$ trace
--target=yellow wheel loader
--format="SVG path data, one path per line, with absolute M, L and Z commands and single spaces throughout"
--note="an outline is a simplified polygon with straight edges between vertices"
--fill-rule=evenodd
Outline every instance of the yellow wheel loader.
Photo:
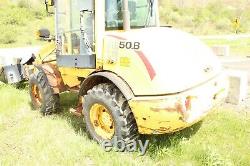
M 37 34 L 51 42 L 41 50 L 34 63 L 34 68 L 30 70 L 30 93 L 33 105 L 41 110 L 42 114 L 50 114 L 60 110 L 59 103 L 59 94 L 66 91 L 76 91 L 79 95 L 79 100 L 76 111 L 84 116 L 87 131 L 92 139 L 100 143 L 105 140 L 111 140 L 115 138 L 128 142 L 137 138 L 138 134 L 161 134 L 175 132 L 190 126 L 199 121 L 212 110 L 214 106 L 222 101 L 227 91 L 227 82 L 218 59 L 209 48 L 192 35 L 170 27 L 159 27 L 158 0 L 53 0 L 46 0 L 45 2 L 48 10 L 53 8 L 55 16 L 55 37 L 49 37 L 47 32 L 41 31 Z

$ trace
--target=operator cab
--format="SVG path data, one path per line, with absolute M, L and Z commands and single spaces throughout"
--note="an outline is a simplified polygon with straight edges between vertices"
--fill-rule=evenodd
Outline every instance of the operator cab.
M 55 7 L 56 33 L 56 45 L 57 63 L 59 67 L 67 67 L 88 68 L 95 69 L 97 60 L 102 58 L 101 51 L 103 46 L 102 41 L 105 35 L 105 31 L 125 31 L 131 29 L 138 29 L 140 28 L 157 26 L 159 22 L 158 19 L 157 0 L 106 0 L 102 2 L 95 0 L 62 0 L 58 1 L 50 0 L 45 0 L 47 8 L 50 5 Z

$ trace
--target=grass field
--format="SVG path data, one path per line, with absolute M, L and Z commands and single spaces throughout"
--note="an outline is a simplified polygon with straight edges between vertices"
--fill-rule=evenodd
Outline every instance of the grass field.
M 171 135 L 153 136 L 142 136 L 142 139 L 150 139 L 149 148 L 145 156 L 139 156 L 139 153 L 130 153 L 106 152 L 94 142 L 86 137 L 84 123 L 80 117 L 80 119 L 73 116 L 68 113 L 68 109 L 75 104 L 76 95 L 67 93 L 61 95 L 62 113 L 55 115 L 44 117 L 39 113 L 31 109 L 30 102 L 27 89 L 22 90 L 18 90 L 10 86 L 0 85 L 0 92 L 0 164 L 5 166 L 10 165 L 198 165 L 228 165 L 235 165 L 248 166 L 250 162 L 250 153 L 249 149 L 250 145 L 250 115 L 246 113 L 239 113 L 228 110 L 218 109 L 211 114 L 201 123 L 199 123 L 183 131 Z
M 37 40 L 36 35 L 37 30 L 42 28 L 46 28 L 50 29 L 53 35 L 54 30 L 53 25 L 54 27 L 53 17 L 46 14 L 43 3 L 41 2 L 31 7 L 25 3 L 27 0 L 19 0 L 19 3 L 12 3 L 8 0 L 1 0 L 0 5 L 0 48 L 11 47 L 19 47 L 39 45 L 43 44 L 44 42 Z

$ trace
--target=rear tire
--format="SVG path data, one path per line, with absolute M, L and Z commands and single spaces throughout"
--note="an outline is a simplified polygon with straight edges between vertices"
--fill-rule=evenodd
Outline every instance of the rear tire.
M 105 84 L 100 84 L 94 87 L 86 93 L 88 94 L 84 96 L 83 112 L 86 125 L 86 129 L 90 137 L 96 141 L 101 144 L 105 140 L 109 140 L 113 142 L 115 136 L 117 140 L 123 140 L 127 146 L 131 141 L 138 139 L 138 130 L 136 122 L 133 114 L 129 106 L 127 101 L 121 92 L 113 84 L 103 83 Z M 101 105 L 107 109 L 107 113 L 111 115 L 114 126 L 114 135 L 110 138 L 105 138 L 104 136 L 97 134 L 96 130 L 96 126 L 91 121 L 91 112 L 94 105 Z
M 48 82 L 46 75 L 43 71 L 37 71 L 37 72 L 30 75 L 29 84 L 29 89 L 32 105 L 34 109 L 40 109 L 41 113 L 44 115 L 48 115 L 58 111 L 60 107 L 60 101 L 59 94 L 54 94 Z

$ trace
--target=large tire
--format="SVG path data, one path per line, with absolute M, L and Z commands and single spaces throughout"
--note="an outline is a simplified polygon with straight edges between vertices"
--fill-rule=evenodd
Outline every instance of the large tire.
M 136 122 L 133 114 L 129 106 L 127 101 L 121 92 L 114 85 L 105 83 L 104 84 L 100 84 L 94 87 L 86 93 L 88 94 L 84 96 L 83 112 L 86 125 L 86 129 L 90 137 L 96 141 L 101 144 L 105 140 L 114 141 L 115 136 L 117 140 L 123 140 L 127 146 L 131 141 L 138 139 L 138 130 Z M 103 106 L 108 109 L 106 110 L 111 116 L 113 120 L 114 128 L 114 135 L 110 138 L 106 138 L 99 135 L 97 133 L 93 123 L 92 123 L 90 118 L 91 114 L 90 112 L 92 107 L 97 104 Z
M 54 94 L 48 82 L 46 75 L 43 71 L 37 71 L 37 72 L 30 75 L 29 84 L 29 89 L 32 105 L 34 109 L 40 109 L 41 113 L 44 115 L 49 115 L 53 113 L 58 111 L 60 107 L 60 101 L 59 94 Z

